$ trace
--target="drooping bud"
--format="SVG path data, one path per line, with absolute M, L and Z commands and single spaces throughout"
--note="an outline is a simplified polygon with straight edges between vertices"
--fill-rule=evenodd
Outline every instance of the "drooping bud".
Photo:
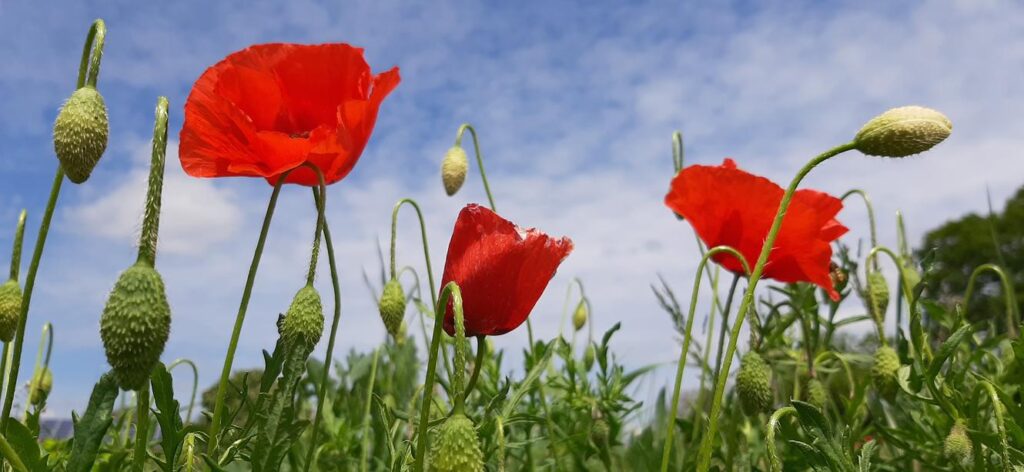
M 834 262 L 831 262 L 829 275 L 834 289 L 838 292 L 842 292 L 846 287 L 849 279 L 848 274 L 843 268 Z
M 385 284 L 379 303 L 379 312 L 382 320 L 389 334 L 396 339 L 399 339 L 399 334 L 406 308 L 406 298 L 404 290 L 397 278 L 393 278 Z
M 30 391 L 29 398 L 29 402 L 33 405 L 38 406 L 43 403 L 51 392 L 53 380 L 52 373 L 49 368 L 43 367 L 39 375 L 35 388 Z
M 109 121 L 103 97 L 94 87 L 87 86 L 77 89 L 61 108 L 54 125 L 53 135 L 55 152 L 68 179 L 79 185 L 87 180 L 106 149 L 109 131 Z
M 922 279 L 921 275 L 917 268 L 915 267 L 913 262 L 909 258 L 903 260 L 901 269 L 903 278 L 910 292 L 913 293 L 913 292 Z
M 888 346 L 881 346 L 876 350 L 871 371 L 872 381 L 876 388 L 883 397 L 889 398 L 893 398 L 898 390 L 898 372 L 901 366 L 899 357 L 895 350 Z
M 872 317 L 880 322 L 884 321 L 889 302 L 890 295 L 887 281 L 880 271 L 873 271 L 868 273 L 867 278 L 867 299 L 869 312 Z
M 828 395 L 825 385 L 818 378 L 810 378 L 805 385 L 805 397 L 806 401 L 820 409 L 824 409 L 828 396 Z
M 471 420 L 461 413 L 455 413 L 442 423 L 433 442 L 430 458 L 430 471 L 435 472 L 478 472 L 483 471 L 483 455 L 477 433 Z
M 596 349 L 593 343 L 589 343 L 584 353 L 584 364 L 585 370 L 589 372 L 593 366 L 596 356 Z
M 737 391 L 744 411 L 749 415 L 755 415 L 760 412 L 766 412 L 770 410 L 773 403 L 773 394 L 771 384 L 771 370 L 769 366 L 758 353 L 750 351 L 741 358 L 741 366 L 737 376 Z
M 115 284 L 109 296 L 100 321 L 100 332 L 107 359 L 113 369 L 115 377 L 120 387 L 125 390 L 138 390 L 148 382 L 152 370 L 163 351 L 170 332 L 171 314 L 162 279 L 157 271 L 143 263 L 137 263 L 123 272 Z
M 857 149 L 867 155 L 899 158 L 921 153 L 930 149 L 944 140 L 951 134 L 952 124 L 946 116 L 933 109 L 917 106 L 906 106 L 891 109 L 877 116 L 866 123 L 857 134 L 854 140 Z
M 581 299 L 578 304 L 573 315 L 573 321 L 574 329 L 577 331 L 581 330 L 585 325 L 587 321 L 588 317 L 587 305 L 583 299 Z
M 287 345 L 300 348 L 310 353 L 321 338 L 324 328 L 324 316 L 321 298 L 317 290 L 311 285 L 307 284 L 296 293 L 286 314 L 279 324 L 280 334 Z
M 9 342 L 14 338 L 20 316 L 22 301 L 22 291 L 19 284 L 16 280 L 11 279 L 0 286 L 0 341 Z
M 601 412 L 595 409 L 592 413 L 591 439 L 597 447 L 602 448 L 608 447 L 608 440 L 609 442 L 611 432 L 609 423 Z
M 453 196 L 460 189 L 464 182 L 468 171 L 468 159 L 465 151 L 461 146 L 457 145 L 448 149 L 443 159 L 441 169 L 442 179 L 446 192 L 449 196 Z
M 953 426 L 944 441 L 943 450 L 946 457 L 962 465 L 967 464 L 972 459 L 973 447 L 971 441 L 967 434 L 967 430 L 963 421 L 958 419 Z

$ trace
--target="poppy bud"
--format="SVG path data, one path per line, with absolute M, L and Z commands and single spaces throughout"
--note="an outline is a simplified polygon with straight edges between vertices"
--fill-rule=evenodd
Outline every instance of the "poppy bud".
M 773 394 L 771 384 L 771 369 L 761 356 L 752 350 L 742 357 L 740 370 L 737 375 L 737 391 L 744 410 L 748 415 L 752 416 L 758 413 L 770 410 L 773 400 Z
M 834 290 L 837 292 L 842 292 L 846 287 L 849 279 L 848 274 L 844 269 L 834 262 L 830 262 L 830 276 Z
M 11 279 L 0 286 L 0 341 L 9 342 L 13 339 L 20 316 L 22 301 L 22 291 L 16 280 Z
M 441 170 L 443 183 L 447 194 L 451 196 L 458 192 L 465 180 L 468 170 L 468 161 L 466 152 L 461 146 L 457 145 L 450 148 L 446 153 L 442 162 L 442 166 Z
M 52 389 L 52 381 L 53 383 L 52 373 L 49 368 L 43 367 L 39 377 L 38 382 L 33 390 L 30 391 L 29 402 L 33 405 L 39 406 L 41 404 L 45 401 Z
M 905 259 L 901 267 L 903 279 L 907 286 L 908 289 L 912 294 L 915 289 L 922 279 L 920 273 L 914 265 L 909 259 Z
M 591 429 L 591 439 L 597 447 L 606 447 L 610 438 L 610 427 L 607 421 L 600 415 L 596 415 L 597 416 L 593 421 Z
M 589 371 L 592 367 L 594 363 L 596 355 L 596 350 L 593 343 L 589 343 L 587 347 L 584 354 L 584 364 L 586 371 L 590 372 Z
M 306 285 L 297 292 L 285 316 L 279 323 L 279 331 L 286 344 L 311 352 L 321 337 L 324 327 L 324 318 L 321 298 L 317 290 L 311 285 Z
M 973 449 L 972 444 L 967 434 L 963 421 L 958 419 L 953 426 L 944 441 L 943 452 L 948 459 L 958 462 L 962 465 L 968 463 L 971 459 Z
M 867 274 L 867 289 L 868 307 L 870 314 L 875 320 L 884 321 L 889 301 L 890 296 L 888 284 L 882 273 L 878 271 L 874 271 Z
M 382 320 L 389 334 L 397 339 L 404 316 L 406 308 L 406 299 L 404 291 L 400 283 L 397 279 L 393 278 L 385 284 L 379 303 L 379 312 Z
M 86 86 L 76 90 L 61 108 L 54 125 L 53 135 L 55 152 L 68 179 L 79 185 L 87 180 L 106 149 L 109 131 L 109 123 L 106 107 L 102 96 L 94 87 Z
M 148 382 L 152 370 L 161 355 L 169 335 L 171 316 L 163 282 L 158 272 L 145 264 L 139 263 L 130 267 L 121 274 L 109 296 L 100 321 L 100 333 L 108 362 L 112 367 L 119 386 L 125 390 L 138 390 Z
M 581 330 L 585 325 L 587 321 L 588 317 L 587 307 L 585 302 L 581 299 L 576 308 L 573 317 L 573 321 L 574 329 L 577 331 Z
M 434 440 L 431 453 L 430 470 L 434 472 L 474 472 L 483 471 L 483 455 L 475 428 L 471 420 L 461 413 L 455 413 L 441 425 Z
M 820 409 L 824 409 L 828 396 L 826 388 L 820 380 L 816 378 L 810 378 L 805 385 L 805 400 L 809 403 Z
M 899 357 L 895 350 L 888 346 L 881 346 L 876 350 L 871 371 L 872 382 L 881 395 L 887 398 L 893 398 L 898 389 L 898 371 L 901 365 Z
M 936 110 L 918 106 L 906 106 L 891 109 L 877 116 L 866 123 L 857 134 L 854 140 L 857 149 L 867 155 L 887 157 L 904 157 L 927 151 L 944 140 L 951 134 L 952 124 L 948 118 Z

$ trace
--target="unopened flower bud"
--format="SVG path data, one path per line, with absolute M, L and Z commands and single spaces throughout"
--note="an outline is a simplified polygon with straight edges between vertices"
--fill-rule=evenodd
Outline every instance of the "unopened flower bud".
M 457 145 L 450 148 L 446 153 L 442 162 L 441 170 L 443 183 L 447 194 L 451 196 L 458 192 L 465 180 L 468 170 L 468 159 L 465 151 L 461 146 Z
M 483 471 L 483 455 L 478 437 L 472 421 L 462 413 L 455 413 L 440 426 L 434 439 L 430 459 L 430 471 L 435 472 L 476 472 Z
M 890 296 L 889 289 L 887 281 L 881 272 L 874 271 L 867 274 L 867 298 L 870 315 L 876 320 L 880 322 L 884 321 L 889 302 Z
M 825 405 L 827 401 L 828 395 L 825 385 L 817 378 L 810 378 L 805 385 L 805 397 L 807 402 L 820 409 L 824 409 Z
M 106 107 L 102 96 L 94 87 L 86 86 L 76 90 L 61 108 L 54 125 L 53 135 L 55 152 L 68 179 L 75 183 L 82 183 L 87 180 L 106 149 L 109 131 L 109 123 Z
M 918 106 L 905 106 L 888 110 L 867 122 L 857 134 L 854 140 L 857 149 L 867 155 L 887 157 L 904 157 L 927 151 L 944 140 L 951 134 L 952 124 L 948 118 L 936 110 Z
M 170 332 L 171 314 L 162 279 L 156 270 L 145 264 L 135 264 L 121 274 L 109 296 L 100 321 L 100 332 L 107 359 L 113 369 L 115 377 L 120 387 L 125 390 L 138 390 L 148 382 L 152 370 L 163 351 Z
M 17 281 L 12 279 L 0 285 L 0 341 L 9 342 L 13 339 L 20 316 L 22 301 L 22 291 Z
M 324 328 L 324 318 L 321 298 L 317 290 L 311 285 L 306 285 L 297 292 L 286 314 L 279 324 L 280 333 L 287 345 L 303 349 L 308 352 L 312 351 L 322 335 Z
M 406 297 L 403 289 L 400 283 L 397 279 L 393 278 L 385 284 L 379 303 L 379 312 L 382 320 L 389 334 L 397 339 L 404 316 L 406 308 Z
M 895 350 L 888 346 L 881 346 L 876 350 L 871 371 L 872 382 L 883 397 L 889 398 L 893 398 L 898 390 L 898 372 L 901 366 L 899 357 Z
M 49 368 L 43 367 L 39 375 L 35 388 L 30 391 L 29 398 L 29 402 L 33 405 L 38 406 L 44 402 L 52 390 L 52 384 L 53 380 L 52 373 Z
M 749 415 L 755 415 L 760 412 L 765 412 L 770 410 L 773 403 L 773 395 L 771 383 L 771 368 L 758 353 L 752 351 L 743 356 L 740 369 L 737 375 L 737 391 L 744 411 Z
M 589 372 L 593 366 L 596 356 L 596 348 L 594 347 L 594 343 L 589 343 L 584 353 L 584 364 L 585 370 Z
M 971 459 L 973 451 L 973 447 L 970 439 L 967 434 L 966 428 L 962 420 L 957 420 L 944 441 L 943 450 L 946 457 L 962 465 L 967 464 Z
M 586 305 L 585 301 L 581 299 L 578 304 L 573 315 L 573 321 L 574 329 L 577 331 L 581 330 L 585 325 L 587 321 L 588 317 L 587 305 Z

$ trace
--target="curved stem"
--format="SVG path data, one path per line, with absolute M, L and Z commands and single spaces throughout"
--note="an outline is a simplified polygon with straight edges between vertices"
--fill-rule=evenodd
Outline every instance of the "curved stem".
M 13 347 L 13 351 L 4 399 L 3 409 L 0 418 L 1 425 L 0 434 L 6 434 L 8 422 L 13 405 L 14 396 L 20 365 L 28 314 L 37 274 L 53 214 L 64 178 L 63 169 L 58 166 L 46 208 L 44 212 L 28 272 Z
M 375 383 L 376 372 L 381 348 L 379 347 L 374 349 L 368 385 L 362 430 L 363 437 L 360 464 L 360 470 L 364 472 L 368 470 L 368 455 L 370 444 L 370 431 L 371 413 L 373 401 L 373 394 Z M 310 451 L 315 448 L 315 443 L 311 443 Z M 307 460 L 307 464 L 311 461 Z
M 672 133 L 673 147 L 673 157 L 674 169 L 676 173 L 680 172 L 684 166 L 685 153 L 682 134 L 679 130 Z
M 482 155 L 480 151 L 479 140 L 476 132 L 472 125 L 465 123 L 460 126 L 457 132 L 455 143 L 456 146 L 461 146 L 461 141 L 466 130 L 470 131 L 473 141 L 476 158 L 479 170 L 488 199 L 491 210 L 497 212 L 496 208 L 484 167 Z
M 317 219 L 311 256 L 307 277 L 307 284 L 312 285 L 315 279 L 319 250 L 321 243 L 321 236 L 325 222 L 326 198 L 327 200 L 325 179 L 323 173 L 318 166 L 307 161 L 301 165 L 310 168 L 317 176 L 318 180 L 318 184 L 320 199 L 316 198 L 316 194 L 314 191 L 314 200 L 317 210 Z
M 12 467 L 16 472 L 29 472 L 29 471 L 14 449 L 6 439 L 4 435 L 0 435 L 0 453 Z
M 454 310 L 455 343 L 453 368 L 451 379 L 451 395 L 454 400 L 453 414 L 464 414 L 465 408 L 465 399 L 469 393 L 465 388 L 465 353 L 467 341 L 466 342 L 464 314 L 462 310 Z M 478 352 L 483 352 L 483 349 L 479 349 Z
M 691 334 L 701 282 L 703 278 L 701 275 L 705 266 L 710 258 L 719 253 L 727 253 L 732 255 L 740 261 L 745 271 L 749 271 L 749 266 L 742 254 L 735 249 L 727 246 L 718 246 L 708 251 L 702 258 L 698 266 L 690 301 L 682 349 L 677 366 L 667 432 L 663 448 L 661 471 L 665 472 L 668 470 L 675 428 L 675 421 L 677 416 L 681 386 L 692 336 Z M 738 280 L 738 275 L 734 280 Z
M 27 212 L 24 208 L 19 215 L 18 223 L 17 224 L 13 244 L 12 254 L 10 264 L 10 280 L 18 281 L 20 269 L 20 262 L 22 253 L 24 232 L 27 216 Z
M 840 198 L 841 201 L 845 201 L 849 197 L 855 194 L 861 197 L 865 205 L 867 212 L 869 222 L 870 234 L 870 242 L 872 247 L 878 246 L 877 237 L 876 224 L 872 202 L 866 192 L 860 189 L 852 189 L 844 193 Z M 873 268 L 878 271 L 877 263 Z
M 702 442 L 698 459 L 698 471 L 705 472 L 709 469 L 711 460 L 711 451 L 718 426 L 718 421 L 726 383 L 744 319 L 753 302 L 757 284 L 762 276 L 769 255 L 777 237 L 787 210 L 794 194 L 802 179 L 815 167 L 830 158 L 841 153 L 856 148 L 852 142 L 836 147 L 817 156 L 802 168 L 793 179 L 783 196 L 773 223 L 767 235 L 759 257 L 750 275 L 749 283 L 737 314 L 737 318 L 733 326 L 728 349 L 721 374 L 718 376 L 709 419 L 709 428 Z
M 900 289 L 903 296 L 909 304 L 913 305 L 913 298 L 898 256 L 891 250 L 883 246 L 875 246 L 869 252 L 866 260 L 878 270 L 877 255 L 882 253 L 889 257 L 897 269 L 898 277 L 900 281 Z M 914 330 L 915 322 L 919 323 L 919 316 L 912 306 L 910 311 L 911 335 L 911 340 L 915 350 L 923 353 L 925 348 L 923 339 L 913 333 L 921 330 Z M 881 345 L 888 345 L 881 319 L 875 319 L 876 324 Z
M 437 292 L 433 276 L 427 234 L 423 214 L 417 202 L 411 198 L 403 198 L 397 202 L 393 208 L 392 217 L 391 259 L 391 272 L 392 277 L 396 277 L 395 267 L 395 263 L 397 224 L 397 216 L 400 209 L 403 204 L 408 204 L 412 206 L 416 212 L 421 230 L 421 237 L 432 303 L 432 305 L 437 305 Z
M 731 307 L 738 284 L 740 276 L 735 273 L 726 298 L 726 305 L 722 311 L 722 319 L 717 346 L 717 351 L 714 369 L 714 378 L 716 379 L 720 375 L 725 343 L 725 335 L 728 331 L 728 322 L 731 310 Z
M 782 463 L 777 452 L 775 442 L 775 437 L 776 431 L 782 418 L 788 414 L 796 414 L 796 409 L 790 405 L 777 410 L 772 414 L 766 427 L 766 440 L 767 450 L 772 472 L 782 472 Z
M 432 336 L 428 360 L 426 378 L 423 389 L 423 397 L 420 408 L 420 416 L 414 468 L 414 472 L 422 472 L 424 468 L 429 417 L 438 354 L 443 323 L 439 320 L 435 320 L 434 331 Z M 462 298 L 460 289 L 455 282 L 449 282 L 442 290 L 439 303 L 435 305 L 435 313 L 442 313 L 447 311 L 447 306 L 450 298 L 457 318 L 462 316 Z
M 988 381 L 982 381 L 978 384 L 984 388 L 989 396 L 993 409 L 996 422 L 997 432 L 1000 441 L 1001 451 L 1001 464 L 1004 472 L 1011 472 L 1011 464 L 1009 460 L 1009 447 L 1003 411 L 1002 410 L 1003 406 L 993 385 Z
M 138 472 L 143 472 L 147 456 L 149 412 L 149 384 L 147 383 L 138 391 L 137 398 L 137 409 L 135 446 L 133 455 L 132 470 Z
M 270 226 L 281 188 L 290 171 L 286 171 L 278 179 L 270 198 L 261 230 L 253 256 L 242 297 L 225 358 L 217 391 L 214 410 L 208 434 L 208 454 L 214 456 L 217 449 L 221 424 L 223 417 L 226 397 L 232 366 L 240 335 L 249 302 Z
M 849 398 L 853 399 L 856 393 L 856 384 L 854 378 L 853 372 L 848 362 L 839 354 L 830 350 L 828 351 L 823 351 L 816 356 L 815 361 L 818 364 L 822 364 L 827 358 L 832 357 L 838 361 L 845 372 L 849 389 Z
M 155 264 L 162 191 L 168 130 L 168 98 L 160 96 L 158 100 L 155 113 L 155 122 L 153 134 L 150 171 L 143 223 L 140 238 L 138 254 L 138 262 L 146 264 L 151 268 Z
M 987 263 L 979 266 L 974 269 L 968 281 L 964 302 L 965 309 L 969 307 L 970 300 L 975 288 L 976 279 L 982 272 L 989 271 L 994 273 L 999 277 L 1001 284 L 1006 308 L 1006 320 L 1009 337 L 1016 338 L 1016 324 L 1020 322 L 1020 316 L 1017 309 L 1014 288 L 1005 271 L 997 265 L 992 263 Z
M 319 431 L 319 424 L 321 420 L 324 401 L 327 391 L 329 367 L 333 364 L 333 351 L 335 346 L 337 330 L 339 325 L 341 311 L 340 284 L 336 261 L 335 252 L 328 223 L 325 218 L 322 226 L 323 236 L 327 251 L 332 282 L 334 309 L 332 324 L 324 361 L 324 375 L 319 386 L 317 407 L 313 421 L 310 446 L 308 450 L 304 469 L 308 471 L 312 464 L 313 454 L 316 447 L 316 441 Z M 315 205 L 319 208 L 323 207 L 319 202 L 318 189 L 314 188 L 313 192 Z
M 572 290 L 574 286 L 578 286 L 581 298 L 584 298 L 584 288 L 581 280 L 577 276 L 572 279 L 567 287 L 566 296 L 563 304 L 562 315 L 559 327 L 559 335 L 560 337 L 564 336 L 564 329 L 569 313 L 569 309 Z
M 193 375 L 193 380 L 190 399 L 185 422 L 187 423 L 191 420 L 197 392 L 198 384 L 198 369 L 194 362 L 185 358 L 180 358 L 175 360 L 168 365 L 167 370 L 170 371 L 179 364 L 186 364 L 191 368 Z
M 481 335 L 476 336 L 477 342 L 477 353 L 474 362 L 474 369 L 465 390 L 464 399 L 467 399 L 474 389 L 479 377 L 487 350 L 487 346 L 485 340 L 485 336 Z
M 705 407 L 705 390 L 706 382 L 712 372 L 712 368 L 710 364 L 710 357 L 712 341 L 714 334 L 714 324 L 718 303 L 712 303 L 710 308 L 706 326 L 706 337 L 703 354 L 701 358 L 701 365 L 702 371 L 700 377 L 700 382 L 698 390 L 697 408 L 703 410 Z M 716 265 L 714 274 L 711 280 L 713 296 L 717 300 L 719 278 L 721 270 L 721 266 Z M 698 432 L 702 421 L 702 415 L 696 415 L 692 432 L 692 437 L 697 437 Z
M 103 19 L 97 19 L 92 23 L 83 49 L 76 89 L 88 85 L 95 88 L 97 81 L 105 43 L 106 28 Z

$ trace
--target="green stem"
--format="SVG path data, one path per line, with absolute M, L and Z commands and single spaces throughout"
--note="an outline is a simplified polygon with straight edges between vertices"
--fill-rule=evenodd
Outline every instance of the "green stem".
M 708 251 L 702 258 L 699 264 L 691 296 L 689 310 L 686 323 L 683 345 L 677 367 L 665 441 L 663 447 L 661 471 L 666 472 L 669 466 L 675 428 L 675 422 L 678 411 L 682 381 L 692 337 L 692 329 L 701 282 L 703 278 L 701 275 L 706 264 L 715 255 L 721 253 L 727 253 L 732 255 L 740 261 L 745 271 L 749 273 L 749 266 L 742 254 L 735 249 L 727 246 L 718 246 Z M 738 280 L 738 275 L 734 280 Z
M 1013 286 L 1008 276 L 1004 270 L 996 264 L 991 263 L 987 263 L 979 266 L 974 269 L 969 279 L 965 295 L 964 304 L 965 309 L 968 308 L 976 283 L 976 279 L 982 272 L 989 271 L 995 273 L 999 278 L 1001 283 L 1005 305 L 1008 334 L 1012 338 L 1016 338 L 1016 324 L 1020 322 L 1020 316 L 1017 312 L 1017 305 Z
M 454 399 L 454 404 L 453 413 L 458 414 L 464 414 L 465 410 L 465 398 L 469 396 L 469 391 L 465 389 L 465 353 L 466 347 L 465 322 L 462 310 L 455 310 L 454 317 L 455 339 L 455 347 L 453 367 L 451 382 L 451 395 Z M 483 349 L 478 349 L 478 352 L 483 352 Z
M 679 130 L 672 133 L 673 147 L 673 157 L 674 169 L 676 173 L 680 172 L 684 166 L 685 153 L 682 134 Z
M 1009 447 L 1003 411 L 1003 406 L 993 385 L 987 381 L 983 381 L 979 383 L 986 391 L 989 396 L 993 409 L 996 422 L 997 432 L 1000 442 L 1001 465 L 1004 472 L 1010 472 L 1012 467 L 1009 458 Z
M 29 387 L 29 396 L 31 400 L 32 395 L 39 387 L 44 371 L 48 368 L 52 352 L 53 340 L 53 328 L 51 323 L 47 321 L 42 328 L 41 341 L 46 339 L 45 346 L 45 360 L 44 357 L 44 344 L 42 341 L 38 347 L 37 356 L 33 371 L 33 375 Z M 25 412 L 25 418 L 27 419 L 29 412 L 26 405 Z
M 852 189 L 844 193 L 840 198 L 841 201 L 845 201 L 849 197 L 855 194 L 861 197 L 865 205 L 869 222 L 870 234 L 870 241 L 872 248 L 878 245 L 877 239 L 876 222 L 874 214 L 872 202 L 866 192 L 860 189 Z M 878 271 L 877 264 L 873 268 Z
M 236 319 L 225 358 L 215 400 L 214 410 L 208 435 L 208 454 L 214 456 L 218 446 L 220 429 L 223 418 L 226 398 L 231 371 L 247 309 L 272 219 L 281 188 L 286 178 L 291 171 L 287 171 L 278 178 L 269 201 L 261 230 L 253 256 Z
M 10 264 L 10 280 L 18 281 L 20 269 L 20 262 L 22 254 L 24 232 L 27 216 L 27 212 L 24 208 L 20 213 L 16 229 L 13 244 L 12 254 Z
M 696 404 L 701 411 L 705 408 L 705 390 L 706 382 L 712 372 L 710 362 L 710 356 L 712 341 L 714 333 L 713 327 L 717 310 L 717 304 L 712 302 L 709 312 L 706 328 L 706 340 L 703 354 L 701 358 L 701 365 L 702 369 Z M 721 267 L 716 265 L 714 274 L 711 280 L 713 296 L 717 299 L 718 295 L 718 286 Z M 694 424 L 691 436 L 696 438 L 702 421 L 702 415 L 695 415 Z
M 318 166 L 307 161 L 301 165 L 309 168 L 318 176 L 318 185 L 320 198 L 316 198 L 317 194 L 314 191 L 314 200 L 317 210 L 317 219 L 309 267 L 307 275 L 307 285 L 312 285 L 315 279 L 316 272 L 318 261 L 319 250 L 321 243 L 321 236 L 325 222 L 326 194 L 326 185 L 324 175 Z
M 16 452 L 6 439 L 4 435 L 0 435 L 0 453 L 12 467 L 15 471 L 22 472 L 30 472 L 27 468 Z
M 179 358 L 170 363 L 167 368 L 168 371 L 181 364 L 186 364 L 191 368 L 193 375 L 193 379 L 190 399 L 185 420 L 186 424 L 191 421 L 192 415 L 197 393 L 198 383 L 198 369 L 194 362 L 185 358 Z
M 883 246 L 875 246 L 869 252 L 866 260 L 877 269 L 878 265 L 877 260 L 877 254 L 882 253 L 889 257 L 896 267 L 900 284 L 900 292 L 911 306 L 910 313 L 911 318 L 910 322 L 912 327 L 911 340 L 916 352 L 923 354 L 927 348 L 924 344 L 923 337 L 913 334 L 921 330 L 913 330 L 915 320 L 919 323 L 919 316 L 913 308 L 913 298 L 902 267 L 899 257 L 891 250 Z M 876 324 L 881 345 L 888 345 L 881 318 L 876 316 Z
M 726 305 L 722 311 L 722 321 L 719 333 L 719 337 L 717 345 L 717 351 L 714 369 L 714 377 L 716 380 L 721 371 L 722 359 L 724 353 L 725 339 L 725 335 L 728 331 L 728 322 L 731 311 L 731 307 L 739 280 L 739 275 L 735 274 L 733 280 L 730 285 L 726 300 Z
M 83 50 L 80 65 L 76 88 L 80 88 L 86 85 L 95 88 L 97 81 L 105 43 L 106 28 L 103 19 L 98 19 L 93 22 L 90 28 Z M 86 75 L 88 66 L 88 78 Z
M 573 287 L 578 285 L 582 299 L 584 292 L 582 281 L 578 277 L 574 277 L 567 287 L 566 296 L 563 304 L 562 315 L 559 327 L 559 335 L 560 337 L 564 336 L 564 328 L 569 315 L 570 301 Z
M 462 398 L 467 399 L 474 389 L 479 377 L 487 350 L 487 346 L 485 340 L 485 336 L 481 335 L 476 337 L 477 341 L 477 351 L 474 363 L 474 368 L 464 394 Z
M 0 397 L 3 393 L 3 388 L 5 384 L 7 377 L 8 363 L 8 359 L 10 351 L 11 343 L 9 342 L 4 342 L 2 353 L 2 358 L 0 358 Z
M 379 355 L 381 349 L 379 347 L 374 350 L 370 371 L 369 382 L 367 389 L 366 404 L 364 415 L 362 430 L 363 438 L 360 465 L 360 470 L 364 472 L 368 470 L 368 455 L 370 444 L 370 435 L 371 409 L 373 401 L 373 394 Z M 312 450 L 315 445 L 314 443 L 310 449 Z
M 497 212 L 496 208 L 484 167 L 482 154 L 480 150 L 478 135 L 472 125 L 465 123 L 458 128 L 455 145 L 461 147 L 461 141 L 466 130 L 470 131 L 473 141 L 476 158 L 479 170 L 488 199 L 491 210 Z
M 439 343 L 442 332 L 442 322 L 436 318 L 429 353 L 426 377 L 424 385 L 423 399 L 420 408 L 420 416 L 414 468 L 414 472 L 420 472 L 424 470 L 429 417 L 438 354 Z M 442 290 L 439 303 L 435 305 L 435 313 L 439 313 L 441 317 L 446 312 L 449 300 L 451 298 L 456 317 L 461 317 L 463 308 L 461 292 L 456 282 L 449 282 Z
M 29 309 L 37 275 L 50 225 L 64 178 L 63 169 L 58 166 L 47 204 L 36 241 L 26 280 L 16 334 L 14 341 L 13 352 L 4 400 L 3 410 L 0 419 L 2 427 L 0 434 L 7 434 L 7 427 L 13 405 L 14 391 L 16 387 Z
M 147 382 L 138 392 L 137 404 L 136 433 L 132 467 L 133 471 L 139 472 L 143 471 L 147 456 L 149 412 L 149 386 Z
M 718 376 L 709 419 L 709 429 L 702 441 L 698 459 L 698 471 L 705 472 L 710 468 L 711 452 L 718 427 L 718 421 L 724 395 L 725 386 L 732 363 L 741 329 L 747 313 L 752 305 L 757 284 L 762 276 L 769 255 L 777 237 L 792 197 L 803 178 L 815 167 L 826 160 L 841 153 L 856 148 L 852 142 L 836 147 L 814 158 L 799 171 L 782 197 L 778 210 L 764 243 L 759 257 L 751 273 L 748 286 L 737 314 L 737 318 L 733 326 L 728 349 L 721 374 Z
M 152 143 L 151 162 L 143 223 L 140 238 L 138 254 L 138 262 L 143 263 L 152 268 L 155 264 L 161 202 L 165 162 L 168 128 L 168 99 L 162 96 L 158 98 L 155 114 L 156 115 Z
M 776 449 L 775 440 L 776 431 L 782 418 L 788 414 L 796 414 L 796 409 L 790 405 L 777 410 L 772 414 L 766 427 L 766 440 L 767 450 L 772 472 L 782 472 L 782 463 L 779 457 Z

